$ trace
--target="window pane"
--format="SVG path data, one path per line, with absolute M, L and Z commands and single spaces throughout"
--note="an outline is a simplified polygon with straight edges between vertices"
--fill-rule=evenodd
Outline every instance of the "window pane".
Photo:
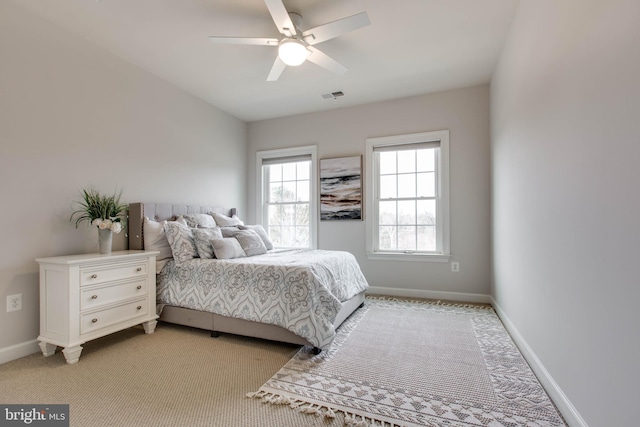
M 393 225 L 397 224 L 396 213 L 396 201 L 384 201 L 379 203 L 379 225 Z
M 418 240 L 418 245 L 417 250 L 422 251 L 436 251 L 436 226 L 417 226 Z
M 379 197 L 382 199 L 393 198 L 397 198 L 396 185 L 397 180 L 396 175 L 386 175 L 380 177 L 380 186 Z
M 398 198 L 406 198 L 410 197 L 415 198 L 416 196 L 416 174 L 403 174 L 398 176 Z
M 296 199 L 296 191 L 297 187 L 295 181 L 289 181 L 283 183 L 283 201 L 289 202 L 297 200 Z
M 398 224 L 412 225 L 416 224 L 416 201 L 398 201 Z
M 435 171 L 435 149 L 434 148 L 430 149 L 422 149 L 417 151 L 417 171 Z
M 416 251 L 416 227 L 412 226 L 398 226 L 398 250 L 405 250 Z
M 308 226 L 309 222 L 309 205 L 305 204 L 301 204 L 303 205 L 296 205 L 296 216 L 295 221 L 296 225 L 301 225 Z M 306 235 L 308 236 L 308 231 Z
M 435 200 L 421 200 L 417 202 L 417 224 L 422 225 L 436 225 L 436 204 Z
M 275 203 L 283 201 L 282 195 L 283 193 L 282 183 L 280 182 L 276 182 L 278 183 L 271 183 L 270 186 L 270 191 L 269 198 L 268 202 L 273 203 Z
M 298 181 L 297 184 L 297 196 L 296 201 L 303 202 L 309 202 L 310 200 L 310 181 L 306 180 L 302 181 Z
M 272 225 L 267 228 L 270 240 L 271 240 L 275 247 L 281 246 L 281 236 L 280 227 L 278 226 L 274 226 Z
M 427 172 L 425 173 L 417 173 L 417 197 L 435 197 L 436 193 L 435 182 L 435 172 Z
M 270 168 L 269 169 L 269 174 L 270 182 L 273 182 L 282 181 L 282 166 L 280 165 L 270 165 L 266 167 Z
M 378 152 L 379 160 L 379 174 L 396 174 L 396 152 Z
M 295 239 L 295 244 L 291 246 L 300 247 L 308 247 L 309 245 L 309 228 L 305 226 L 297 226 L 299 227 L 295 227 L 296 238 Z
M 284 205 L 268 205 L 268 220 L 270 226 L 276 226 L 282 224 L 282 219 L 284 215 Z
M 406 150 L 397 152 L 398 158 L 398 173 L 402 173 L 415 172 L 416 170 L 416 150 Z
M 310 178 L 310 161 L 306 161 L 304 162 L 300 162 L 296 163 L 297 175 L 297 179 L 300 180 L 309 180 Z
M 295 180 L 296 178 L 296 163 L 284 163 L 286 164 L 282 164 L 282 177 L 283 181 L 288 181 Z
M 379 226 L 379 250 L 397 250 L 396 240 L 396 236 L 397 228 L 394 226 Z

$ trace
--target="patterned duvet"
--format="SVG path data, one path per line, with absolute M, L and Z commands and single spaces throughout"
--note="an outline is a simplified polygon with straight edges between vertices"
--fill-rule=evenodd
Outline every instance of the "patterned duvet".
M 281 326 L 306 339 L 316 347 L 322 348 L 331 343 L 335 334 L 333 322 L 344 301 L 367 289 L 368 285 L 353 254 L 341 251 L 309 250 L 285 250 L 256 256 L 226 260 L 210 259 L 195 259 L 184 262 L 178 267 L 172 259 L 158 275 L 157 302 L 161 305 L 171 305 L 215 313 L 220 315 Z

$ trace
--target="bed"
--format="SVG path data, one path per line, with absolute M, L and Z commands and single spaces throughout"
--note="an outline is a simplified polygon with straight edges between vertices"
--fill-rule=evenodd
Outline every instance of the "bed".
M 308 346 L 317 354 L 331 344 L 337 327 L 354 311 L 364 304 L 364 295 L 368 285 L 353 255 L 342 251 L 306 250 L 270 250 L 253 255 L 248 248 L 245 252 L 252 256 L 225 259 L 192 257 L 183 257 L 180 252 L 158 257 L 157 274 L 157 308 L 161 321 L 209 330 L 213 336 L 228 333 Z M 175 226 L 174 220 L 216 214 L 218 219 L 237 219 L 236 210 L 222 207 L 147 203 L 131 203 L 129 207 L 129 249 L 145 249 L 145 228 L 147 228 L 147 246 L 158 250 L 152 230 L 162 224 Z M 222 227 L 228 240 L 233 240 L 235 227 Z M 198 224 L 188 224 L 193 232 L 211 231 L 198 229 Z M 234 234 L 242 242 L 241 234 Z M 216 239 L 210 243 L 223 242 Z M 243 229 L 256 227 L 247 225 Z

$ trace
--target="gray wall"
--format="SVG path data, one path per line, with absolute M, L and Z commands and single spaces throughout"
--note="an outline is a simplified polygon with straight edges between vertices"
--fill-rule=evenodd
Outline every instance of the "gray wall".
M 582 419 L 590 426 L 638 426 L 640 393 L 639 275 L 638 270 L 640 231 L 640 20 L 640 3 L 636 0 L 601 1 L 597 0 L 522 1 L 491 84 L 491 104 L 494 273 L 493 296 L 500 310 L 533 357 L 541 363 L 580 415 L 572 419 L 575 426 Z
M 248 136 L 248 193 L 249 221 L 255 221 L 256 204 L 255 153 L 262 150 L 317 144 L 319 159 L 364 154 L 366 138 L 446 129 L 450 130 L 451 249 L 454 261 L 460 261 L 460 273 L 452 273 L 448 263 L 369 261 L 365 255 L 365 227 L 363 221 L 321 221 L 319 227 L 319 248 L 345 250 L 356 256 L 371 286 L 400 295 L 428 296 L 442 298 L 471 299 L 479 295 L 488 295 L 490 284 L 490 252 L 489 89 L 488 85 L 472 87 L 372 104 L 249 123 Z
M 76 230 L 68 220 L 81 188 L 92 184 L 106 193 L 122 187 L 125 202 L 144 201 L 233 205 L 245 212 L 246 124 L 239 120 L 23 10 L 11 2 L 1 1 L 0 7 L 0 195 L 3 230 L 0 242 L 0 361 L 23 344 L 37 338 L 39 327 L 37 257 L 52 256 L 97 251 L 97 230 L 83 226 Z M 23 310 L 9 313 L 5 311 L 6 295 L 23 294 Z M 126 248 L 125 234 L 114 236 L 114 250 Z

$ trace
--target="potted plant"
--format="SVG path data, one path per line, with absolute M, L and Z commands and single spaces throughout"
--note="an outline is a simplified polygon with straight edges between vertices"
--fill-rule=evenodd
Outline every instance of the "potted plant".
M 104 195 L 92 187 L 90 187 L 81 191 L 82 200 L 74 202 L 80 207 L 71 214 L 70 221 L 75 221 L 76 229 L 80 223 L 84 221 L 88 222 L 92 226 L 97 227 L 99 232 L 99 245 L 101 254 L 107 254 L 111 252 L 112 240 L 112 233 L 118 233 L 122 231 L 126 224 L 127 204 L 121 202 L 122 190 L 114 192 L 112 195 Z

